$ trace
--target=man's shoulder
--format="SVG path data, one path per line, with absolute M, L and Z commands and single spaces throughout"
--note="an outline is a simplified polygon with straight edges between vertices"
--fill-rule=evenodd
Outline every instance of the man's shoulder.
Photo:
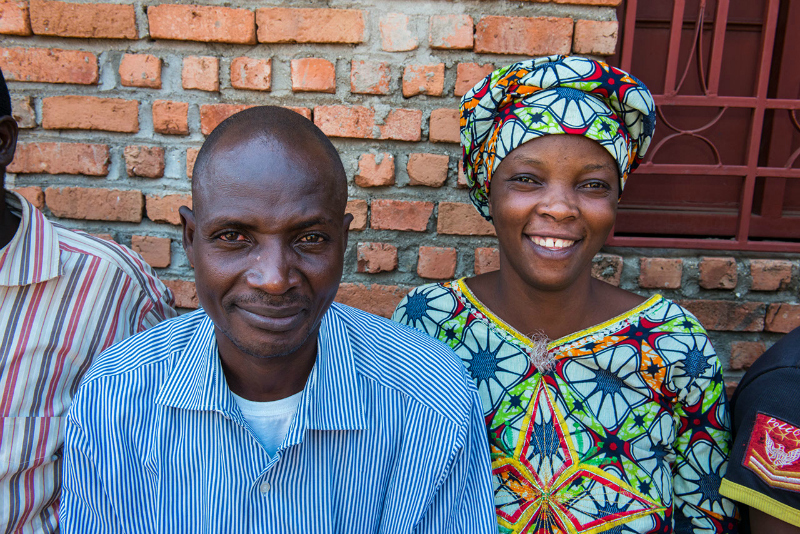
M 95 382 L 108 381 L 125 381 L 136 373 L 137 381 L 141 379 L 142 371 L 153 370 L 153 376 L 157 375 L 156 368 L 168 364 L 173 355 L 183 351 L 192 336 L 207 316 L 201 309 L 197 311 L 167 320 L 143 332 L 136 334 L 105 350 L 97 357 L 82 381 L 82 386 Z
M 73 255 L 81 255 L 93 258 L 108 269 L 119 272 L 134 283 L 153 300 L 167 300 L 163 296 L 167 291 L 165 287 L 152 268 L 140 255 L 129 248 L 116 242 L 98 237 L 79 230 L 69 229 L 57 223 L 51 222 L 58 236 L 62 257 Z
M 383 387 L 395 390 L 418 402 L 439 411 L 452 411 L 452 415 L 461 421 L 471 407 L 474 386 L 457 355 L 446 345 L 415 329 L 342 304 L 334 304 L 331 309 L 346 325 L 357 371 L 362 375 Z

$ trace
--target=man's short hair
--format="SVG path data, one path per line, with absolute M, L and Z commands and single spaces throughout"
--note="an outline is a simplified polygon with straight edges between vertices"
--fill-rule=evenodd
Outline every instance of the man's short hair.
M 0 117 L 12 114 L 12 111 L 9 91 L 1 70 L 0 71 Z

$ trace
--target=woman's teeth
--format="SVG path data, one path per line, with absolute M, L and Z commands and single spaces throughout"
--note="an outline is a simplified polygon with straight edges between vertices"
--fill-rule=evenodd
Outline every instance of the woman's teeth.
M 552 250 L 556 250 L 566 248 L 573 245 L 576 241 L 553 238 L 547 238 L 535 236 L 531 236 L 530 238 L 534 243 L 538 245 Z

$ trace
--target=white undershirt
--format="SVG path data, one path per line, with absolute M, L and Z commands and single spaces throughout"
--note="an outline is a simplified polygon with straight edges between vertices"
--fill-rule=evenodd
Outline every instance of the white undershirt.
M 281 444 L 289 429 L 293 417 L 302 396 L 302 391 L 287 398 L 266 402 L 256 402 L 245 399 L 231 392 L 244 417 L 270 456 L 274 455 Z

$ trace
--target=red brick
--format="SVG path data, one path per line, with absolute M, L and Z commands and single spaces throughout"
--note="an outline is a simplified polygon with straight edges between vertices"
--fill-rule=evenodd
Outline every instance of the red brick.
M 113 235 L 108 233 L 90 233 L 89 235 L 105 240 L 110 241 L 116 242 Z
M 660 258 L 640 258 L 640 267 L 639 286 L 643 288 L 674 289 L 681 287 L 682 267 L 682 259 Z
M 450 279 L 454 277 L 457 260 L 457 252 L 455 248 L 449 247 L 435 247 L 421 246 L 419 249 L 419 257 L 417 267 L 417 273 L 421 278 L 436 279 Z
M 192 179 L 193 175 L 193 171 L 197 156 L 200 150 L 196 148 L 188 148 L 186 151 L 186 173 L 188 178 Z
M 255 18 L 252 11 L 245 9 L 192 5 L 165 4 L 161 5 L 148 6 L 147 13 L 150 32 L 150 37 L 154 39 L 164 39 L 243 44 L 256 44 L 255 25 Z
M 366 229 L 368 210 L 368 206 L 366 201 L 361 199 L 356 199 L 347 201 L 346 212 L 353 215 L 353 219 L 349 227 L 349 231 L 362 231 Z
M 571 49 L 573 32 L 573 21 L 569 18 L 543 17 L 520 17 L 484 16 L 477 25 L 475 39 L 475 51 L 481 53 L 490 53 L 535 56 L 555 54 L 569 54 Z
M 164 147 L 128 146 L 124 150 L 124 156 L 126 168 L 128 176 L 134 176 L 150 178 L 158 178 L 162 177 L 164 173 L 165 164 L 164 155 Z
M 446 181 L 448 172 L 449 158 L 447 155 L 442 155 L 422 153 L 409 154 L 407 169 L 410 181 L 410 185 L 420 185 L 432 187 L 440 187 L 444 185 Z
M 429 139 L 433 142 L 439 142 L 460 143 L 460 114 L 459 110 L 442 108 L 432 110 L 430 118 Z
M 357 272 L 362 273 L 372 273 L 387 272 L 395 270 L 398 265 L 398 250 L 395 246 L 385 243 L 358 243 L 357 252 Z
M 31 96 L 12 96 L 11 99 L 12 111 L 12 115 L 16 122 L 19 128 L 24 129 L 35 128 L 37 125 L 35 113 L 33 106 L 33 102 Z
M 775 291 L 781 289 L 785 289 L 791 281 L 792 271 L 792 262 L 787 260 L 750 260 L 750 270 L 752 281 L 751 290 L 758 291 Z
M 395 173 L 394 158 L 392 154 L 386 153 L 382 153 L 378 155 L 368 153 L 360 155 L 358 167 L 358 171 L 354 178 L 355 183 L 360 187 L 373 187 L 394 185 L 395 181 Z
M 181 308 L 195 309 L 199 307 L 199 300 L 197 296 L 196 287 L 193 281 L 177 280 L 165 280 L 163 282 L 172 292 L 175 298 L 175 303 L 176 307 Z
M 475 249 L 474 270 L 474 274 L 478 275 L 498 270 L 500 265 L 499 258 L 499 250 L 496 248 L 482 247 Z
M 120 62 L 119 73 L 122 86 L 130 86 L 161 89 L 161 60 L 155 56 L 147 54 L 125 54 Z
M 201 131 L 203 135 L 208 135 L 222 122 L 231 116 L 237 113 L 254 106 L 250 105 L 218 104 L 213 104 L 209 105 L 204 105 L 200 106 Z
M 361 61 L 353 60 L 351 64 L 351 92 L 355 94 L 363 94 L 386 95 L 390 94 L 391 70 L 389 63 L 381 62 Z
M 619 286 L 623 267 L 623 257 L 611 254 L 598 254 L 593 258 L 591 272 L 593 277 L 615 286 Z
M 237 89 L 241 89 L 265 91 L 271 90 L 271 59 L 259 59 L 243 57 L 237 57 L 232 60 L 230 69 L 231 86 Z
M 209 135 L 221 122 L 240 111 L 253 107 L 253 105 L 215 104 L 209 105 L 200 105 L 201 132 L 205 135 Z M 311 116 L 311 112 L 309 108 L 291 107 L 285 107 L 301 115 L 310 120 Z
M 732 289 L 736 287 L 738 280 L 738 275 L 736 262 L 735 258 L 729 257 L 702 257 L 699 266 L 699 285 L 706 289 Z
M 65 83 L 87 85 L 96 84 L 98 80 L 98 64 L 96 56 L 91 53 L 71 50 L 33 48 L 1 48 L 0 53 L 0 66 L 7 81 L 58 83 Z
M 421 94 L 433 96 L 442 96 L 444 85 L 444 73 L 445 67 L 443 63 L 431 65 L 407 65 L 404 70 L 402 88 L 403 96 L 407 98 Z
M 576 20 L 575 24 L 572 51 L 578 54 L 587 54 L 604 56 L 613 55 L 615 52 L 618 34 L 618 21 L 613 21 Z
M 256 10 L 257 34 L 259 42 L 266 43 L 341 43 L 356 44 L 364 41 L 364 16 L 362 11 L 351 9 L 327 9 L 287 8 L 277 7 L 275 8 L 260 8 Z
M 763 330 L 766 307 L 764 303 L 754 302 L 724 301 L 712 300 L 686 300 L 678 303 L 691 312 L 707 330 L 720 331 L 740 331 L 759 332 Z
M 327 60 L 318 58 L 303 58 L 291 60 L 291 72 L 292 90 L 296 92 L 318 92 L 335 93 L 336 85 L 335 67 L 333 63 Z
M 430 47 L 436 49 L 472 49 L 473 45 L 473 19 L 469 15 L 459 14 L 449 14 L 447 15 L 435 15 L 431 17 L 429 30 L 430 34 L 429 39 Z
M 730 401 L 734 393 L 738 386 L 739 381 L 727 381 L 727 379 L 724 383 L 725 391 L 727 399 Z
M 371 201 L 371 228 L 378 230 L 392 230 L 424 232 L 427 228 L 434 206 L 433 202 L 392 200 L 381 199 Z
M 171 254 L 170 250 L 171 242 L 170 238 L 165 238 L 149 236 L 133 235 L 131 239 L 131 249 L 140 254 L 149 265 L 156 268 L 165 268 L 169 266 L 171 261 Z
M 41 187 L 35 186 L 28 186 L 26 187 L 17 187 L 13 188 L 13 191 L 21 195 L 39 210 L 43 209 L 45 202 L 44 193 Z
M 138 110 L 139 101 L 85 96 L 56 96 L 43 99 L 42 114 L 42 127 L 46 129 L 67 129 L 98 130 L 129 133 L 134 133 L 139 131 Z
M 476 63 L 459 63 L 457 66 L 456 80 L 454 94 L 456 96 L 462 96 L 495 70 L 494 65 L 490 64 L 480 65 Z
M 472 204 L 452 202 L 440 202 L 438 209 L 437 231 L 439 234 L 458 235 L 492 236 L 496 235 L 495 229 L 493 225 L 481 216 Z
M 765 330 L 771 332 L 788 333 L 796 328 L 800 327 L 800 304 L 777 303 L 775 304 L 770 304 L 767 310 L 766 315 Z
M 0 34 L 19 35 L 23 36 L 32 35 L 28 5 L 28 1 L 20 1 L 6 0 L 0 3 Z
M 746 370 L 765 352 L 766 348 L 764 343 L 760 341 L 753 342 L 747 341 L 731 342 L 730 368 L 734 370 Z
M 564 4 L 588 5 L 599 6 L 616 6 L 620 4 L 622 0 L 551 0 L 553 3 Z
M 314 111 L 314 122 L 328 137 L 372 138 L 374 125 L 374 109 L 361 106 L 332 105 L 334 106 L 315 106 Z
M 373 284 L 369 285 L 350 283 L 342 283 L 339 287 L 335 300 L 340 303 L 354 307 L 386 318 L 390 318 L 396 307 L 403 298 L 409 292 L 410 288 Z
M 130 4 L 96 3 L 73 3 L 43 0 L 30 0 L 30 15 L 33 32 L 38 35 L 48 35 L 64 37 L 124 39 L 137 39 L 138 35 L 136 25 L 134 5 Z
M 182 78 L 182 87 L 185 89 L 194 89 L 212 92 L 219 91 L 219 59 L 215 57 L 206 57 L 190 56 L 183 59 Z
M 407 141 L 415 142 L 421 140 L 421 133 L 422 111 L 409 109 L 392 109 L 384 120 L 383 124 L 379 126 L 380 134 L 380 139 Z
M 60 188 L 50 187 L 45 190 L 45 198 L 47 206 L 56 217 L 76 219 L 133 222 L 138 223 L 142 220 L 143 196 L 140 191 L 126 190 L 117 190 L 98 188 L 68 187 Z
M 409 51 L 416 49 L 418 46 L 418 40 L 411 27 L 409 17 L 401 13 L 391 13 L 384 16 L 380 19 L 381 46 L 383 50 L 392 52 Z
M 461 159 L 459 159 L 458 164 L 457 188 L 462 189 L 466 189 L 469 187 L 468 184 L 466 174 L 463 167 L 463 163 Z
M 191 210 L 192 206 L 192 198 L 190 194 L 169 194 L 164 196 L 146 195 L 146 212 L 147 216 L 151 221 L 158 222 L 164 222 L 176 225 L 180 225 L 180 216 L 177 210 L 182 206 L 188 206 Z
M 155 132 L 163 134 L 180 135 L 189 135 L 188 118 L 188 113 L 189 103 L 160 100 L 155 100 L 152 106 L 152 115 L 153 125 Z
M 13 161 L 7 170 L 16 173 L 72 174 L 94 176 L 107 176 L 110 161 L 109 146 L 104 144 L 65 143 L 55 142 L 45 142 L 41 143 L 21 143 L 17 145 Z

